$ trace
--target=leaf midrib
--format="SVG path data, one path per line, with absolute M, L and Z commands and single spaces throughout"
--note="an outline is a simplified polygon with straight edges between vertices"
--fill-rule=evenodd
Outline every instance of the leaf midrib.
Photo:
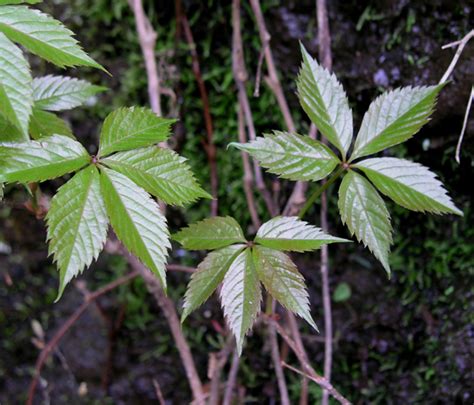
M 381 250 L 382 250 L 382 246 L 380 244 L 381 241 L 377 238 L 375 233 L 375 229 L 371 222 L 367 212 L 366 213 L 366 209 L 362 209 L 364 210 L 361 210 L 366 220 L 366 222 L 369 226 L 371 228 L 373 237 L 377 244 L 377 247 Z M 357 181 L 354 181 L 355 189 L 355 191 L 359 199 L 363 204 L 364 208 L 366 207 L 365 201 L 362 196 L 362 195 L 359 190 L 359 185 Z M 381 253 L 385 254 L 388 252 L 383 252 Z M 388 243 L 388 246 L 390 246 L 390 243 Z
M 89 181 L 84 192 L 84 196 L 83 203 L 80 209 L 80 215 L 77 220 L 76 226 L 76 230 L 74 234 L 74 238 L 73 241 L 75 242 L 70 245 L 70 250 L 68 256 L 67 265 L 65 271 L 66 272 L 68 271 L 70 262 L 79 231 L 80 224 L 83 216 L 86 204 L 86 203 L 88 199 L 92 184 L 94 179 L 93 178 L 95 173 L 91 173 L 89 176 Z
M 140 240 L 140 243 L 144 249 L 147 257 L 155 268 L 159 274 L 161 273 L 155 263 L 146 245 L 146 244 L 142 238 L 140 233 L 137 228 L 135 223 L 131 217 L 125 205 L 121 196 L 117 191 L 114 183 L 109 176 L 105 170 L 101 172 L 106 175 L 111 185 L 117 198 L 120 202 L 129 222 L 134 230 L 136 235 L 138 235 L 138 239 Z
M 129 170 L 134 172 L 147 178 L 148 181 L 152 183 L 156 181 L 160 181 L 166 184 L 167 183 L 187 190 L 197 192 L 201 192 L 200 187 L 192 187 L 185 184 L 179 183 L 170 179 L 163 177 L 159 174 L 153 175 L 149 173 L 147 169 L 142 170 L 133 164 L 122 161 L 113 160 L 113 156 L 112 158 L 107 158 L 104 163 L 110 162 L 114 165 L 125 167 Z

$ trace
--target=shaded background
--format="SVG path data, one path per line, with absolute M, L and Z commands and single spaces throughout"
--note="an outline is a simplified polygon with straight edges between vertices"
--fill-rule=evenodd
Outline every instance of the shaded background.
M 391 281 L 367 250 L 357 244 L 329 246 L 331 290 L 340 292 L 333 297 L 334 340 L 333 384 L 355 403 L 472 403 L 474 399 L 474 314 L 473 296 L 474 266 L 472 117 L 469 121 L 460 166 L 454 160 L 454 151 L 474 75 L 474 47 L 471 43 L 465 50 L 450 83 L 442 93 L 432 121 L 408 143 L 391 149 L 388 154 L 417 160 L 439 174 L 457 204 L 464 212 L 464 218 L 428 216 L 407 211 L 388 201 L 395 233 L 391 263 L 393 274 Z M 39 399 L 54 404 L 116 404 L 155 403 L 152 379 L 157 378 L 169 403 L 186 403 L 191 395 L 166 322 L 139 279 L 99 299 L 67 334 L 43 370 Z M 441 45 L 459 39 L 472 28 L 472 2 L 387 0 L 383 1 L 328 1 L 334 70 L 348 93 L 357 129 L 371 100 L 383 91 L 397 86 L 436 84 L 451 61 L 453 50 L 441 51 Z M 10 187 L 0 209 L 0 403 L 13 405 L 24 401 L 38 351 L 34 343 L 33 319 L 49 337 L 82 302 L 82 294 L 71 284 L 58 304 L 54 304 L 58 275 L 47 254 L 44 221 L 35 219 L 22 205 L 28 198 L 19 187 Z M 39 6 L 70 27 L 88 52 L 114 75 L 110 77 L 89 69 L 72 70 L 67 73 L 111 88 L 88 105 L 65 114 L 79 140 L 92 152 L 96 149 L 99 124 L 114 107 L 147 104 L 146 76 L 133 18 L 126 0 L 48 0 Z M 237 139 L 237 101 L 231 67 L 232 34 L 230 1 L 183 1 L 184 10 L 190 21 L 210 99 L 218 154 L 220 215 L 232 215 L 252 234 L 243 190 L 240 152 L 226 149 L 228 143 Z M 164 111 L 181 119 L 175 128 L 173 147 L 187 158 L 204 187 L 209 191 L 209 171 L 201 140 L 205 135 L 201 103 L 187 45 L 176 36 L 176 21 L 173 1 L 145 1 L 145 8 L 158 34 L 157 55 L 164 84 L 176 94 L 176 103 L 162 96 Z M 312 54 L 317 55 L 315 4 L 310 0 L 286 1 L 261 0 L 276 62 L 300 134 L 308 131 L 308 120 L 296 102 L 294 81 L 300 62 L 298 40 L 302 40 Z M 244 350 L 237 380 L 248 403 L 278 403 L 278 393 L 263 325 L 257 325 Z M 220 350 L 226 338 L 218 331 L 224 319 L 215 297 L 183 325 L 202 378 L 206 377 L 207 352 Z M 260 98 L 250 98 L 258 133 L 285 127 L 271 91 L 262 83 Z M 91 291 L 127 272 L 126 263 L 121 257 L 104 254 L 81 278 Z M 317 324 L 323 325 L 319 268 L 319 253 L 296 256 L 296 260 L 309 285 L 312 309 Z M 260 49 L 258 34 L 248 2 L 243 1 L 243 34 L 251 97 Z M 172 230 L 209 215 L 209 202 L 201 201 L 184 209 L 170 209 L 168 216 Z M 323 369 L 323 337 L 315 335 L 301 322 L 304 341 L 317 371 Z M 180 309 L 188 275 L 169 273 L 169 293 Z M 338 217 L 335 188 L 329 198 L 330 233 L 343 237 L 349 236 Z M 203 255 L 181 251 L 176 245 L 170 262 L 196 265 Z M 288 371 L 287 378 L 292 401 L 298 403 L 299 378 Z M 30 56 L 36 76 L 57 71 L 49 65 Z M 45 183 L 43 192 L 49 197 L 64 180 Z M 307 218 L 314 224 L 320 223 L 317 204 Z M 311 402 L 322 396 L 318 386 L 310 385 Z M 283 182 L 282 202 L 291 190 L 291 183 Z M 262 219 L 269 219 L 260 200 L 259 208 Z

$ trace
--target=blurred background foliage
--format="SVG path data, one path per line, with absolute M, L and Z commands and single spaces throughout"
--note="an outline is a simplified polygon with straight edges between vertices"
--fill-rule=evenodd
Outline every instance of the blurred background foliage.
M 426 216 L 405 210 L 388 202 L 396 237 L 391 258 L 393 277 L 389 280 L 367 250 L 355 244 L 330 247 L 335 333 L 333 383 L 355 403 L 472 403 L 474 398 L 474 289 L 473 166 L 472 117 L 468 126 L 460 166 L 454 160 L 454 151 L 473 79 L 474 59 L 472 43 L 462 56 L 449 86 L 444 90 L 432 121 L 410 142 L 390 150 L 390 154 L 415 159 L 432 168 L 446 184 L 457 205 L 464 211 L 464 218 Z M 99 306 L 91 308 L 65 338 L 43 372 L 42 397 L 53 404 L 74 403 L 121 404 L 154 403 L 153 377 L 159 381 L 165 397 L 175 403 L 186 403 L 190 396 L 177 351 L 162 316 L 141 281 L 137 280 L 102 298 Z M 450 62 L 452 51 L 441 51 L 440 46 L 460 38 L 472 27 L 472 3 L 468 1 L 345 1 L 328 1 L 335 73 L 347 89 L 357 128 L 372 98 L 393 87 L 436 83 Z M 20 187 L 7 188 L 7 201 L 0 206 L 0 317 L 0 402 L 5 405 L 23 402 L 38 351 L 38 327 L 32 330 L 32 320 L 48 337 L 81 302 L 81 293 L 71 285 L 59 304 L 52 305 L 56 293 L 57 273 L 47 256 L 44 225 L 22 207 L 28 197 Z M 111 77 L 84 68 L 67 73 L 111 88 L 84 107 L 64 114 L 79 139 L 94 153 L 101 120 L 118 106 L 147 105 L 146 77 L 132 13 L 126 0 L 48 0 L 39 6 L 73 29 L 86 50 L 112 73 Z M 237 101 L 231 66 L 232 32 L 230 2 L 185 0 L 182 8 L 189 19 L 209 96 L 218 153 L 220 215 L 233 215 L 252 234 L 243 188 L 240 153 L 225 147 L 237 138 Z M 201 182 L 209 191 L 209 169 L 201 141 L 205 137 L 202 104 L 193 72 L 188 44 L 179 36 L 173 1 L 144 1 L 145 9 L 158 35 L 156 53 L 164 86 L 174 92 L 175 98 L 161 96 L 165 112 L 178 118 L 172 146 L 187 158 Z M 307 133 L 309 123 L 296 102 L 294 81 L 300 62 L 299 39 L 317 56 L 315 3 L 309 0 L 262 0 L 262 6 L 272 38 L 272 48 L 299 133 Z M 237 380 L 247 403 L 272 403 L 279 400 L 263 325 L 257 325 L 244 350 Z M 250 78 L 248 90 L 258 134 L 285 126 L 273 96 L 262 80 L 260 97 L 252 97 L 261 44 L 249 4 L 243 0 L 243 36 L 245 57 Z M 206 376 L 207 352 L 220 350 L 224 343 L 222 315 L 216 300 L 212 299 L 183 325 L 202 377 Z M 127 272 L 126 263 L 119 257 L 104 254 L 81 278 L 91 291 Z M 314 318 L 322 326 L 318 254 L 294 256 L 308 281 Z M 209 201 L 202 201 L 190 207 L 169 210 L 169 221 L 173 230 L 209 215 Z M 316 368 L 322 370 L 324 340 L 302 325 L 304 340 Z M 170 272 L 170 295 L 180 308 L 188 275 Z M 335 188 L 329 198 L 331 233 L 348 237 L 338 218 Z M 170 261 L 194 266 L 202 256 L 185 252 L 175 247 Z M 293 403 L 298 402 L 300 378 L 286 373 Z M 31 56 L 35 76 L 58 71 Z M 43 193 L 49 197 L 62 181 L 44 184 Z M 310 402 L 320 399 L 320 388 L 310 385 Z M 281 201 L 291 192 L 291 183 L 282 182 Z M 317 204 L 307 219 L 319 224 Z M 259 200 L 260 216 L 269 218 Z

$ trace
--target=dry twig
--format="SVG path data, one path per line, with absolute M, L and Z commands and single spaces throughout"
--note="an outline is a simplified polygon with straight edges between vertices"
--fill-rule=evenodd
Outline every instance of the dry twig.
M 453 58 L 451 62 L 439 83 L 445 83 L 453 71 L 462 53 L 465 46 L 466 46 L 470 39 L 474 37 L 474 28 L 460 40 L 444 45 L 441 49 L 445 49 L 458 46 Z
M 275 326 L 273 323 L 268 323 L 268 329 L 271 352 L 272 361 L 275 369 L 275 373 L 280 394 L 280 401 L 282 405 L 289 405 L 290 403 L 288 391 L 286 382 L 282 366 L 277 336 Z M 276 303 L 274 299 L 273 300 L 269 294 L 267 297 L 267 314 L 275 313 Z
M 145 282 L 147 288 L 154 298 L 163 312 L 169 326 L 183 365 L 195 400 L 197 404 L 204 404 L 205 397 L 201 381 L 198 374 L 190 349 L 181 329 L 181 325 L 172 300 L 165 295 L 162 289 L 159 281 L 136 257 L 124 252 L 129 263 L 134 270 L 139 272 Z
M 323 387 L 330 392 L 332 396 L 342 404 L 350 405 L 350 402 L 346 399 L 333 388 L 323 377 L 310 375 L 284 362 L 282 362 L 283 367 L 287 368 L 297 373 Z
M 439 82 L 441 84 L 446 82 L 453 71 L 465 47 L 470 40 L 470 39 L 474 37 L 474 30 L 472 30 L 461 39 L 457 41 L 442 46 L 442 49 L 446 49 L 454 47 L 458 47 L 450 64 L 445 72 Z M 458 141 L 456 148 L 455 154 L 455 158 L 458 164 L 460 163 L 460 156 L 461 148 L 463 140 L 472 103 L 474 96 L 474 87 L 472 87 L 466 109 L 461 132 Z
M 234 388 L 236 384 L 237 377 L 240 359 L 238 353 L 237 349 L 234 349 L 231 366 L 228 377 L 226 385 L 225 392 L 222 404 L 225 405 L 231 405 Z
M 268 322 L 274 324 L 275 328 L 278 333 L 285 341 L 291 349 L 295 354 L 299 361 L 302 366 L 305 373 L 305 377 L 309 378 L 318 384 L 332 396 L 342 404 L 349 405 L 350 401 L 337 391 L 328 380 L 318 374 L 311 366 L 307 360 L 307 358 L 304 353 L 298 347 L 288 334 L 278 322 L 274 319 L 270 317 L 266 317 Z
M 233 29 L 232 62 L 234 79 L 238 90 L 238 95 L 239 105 L 244 116 L 248 131 L 249 139 L 256 140 L 256 132 L 245 86 L 248 76 L 245 67 L 243 55 L 243 50 L 241 34 L 240 0 L 234 0 L 232 4 L 232 23 Z M 275 204 L 269 191 L 265 184 L 260 166 L 254 160 L 254 177 L 256 185 L 264 200 L 268 210 L 273 217 L 278 214 L 278 208 Z
M 241 155 L 243 163 L 243 168 L 244 172 L 243 181 L 244 190 L 250 215 L 252 220 L 253 225 L 256 231 L 260 227 L 261 223 L 258 213 L 256 204 L 253 192 L 253 186 L 254 180 L 250 161 L 249 156 L 246 152 L 241 151 Z M 239 104 L 238 113 L 238 130 L 239 142 L 243 143 L 247 142 L 245 131 L 245 127 L 244 116 L 240 105 Z
M 332 361 L 332 313 L 330 292 L 329 279 L 329 269 L 328 246 L 324 244 L 321 248 L 321 262 L 320 269 L 321 273 L 323 302 L 325 328 L 324 329 L 325 344 L 324 359 L 324 376 L 329 383 L 331 381 Z M 319 51 L 319 58 L 322 66 L 329 70 L 332 70 L 332 62 L 331 41 L 328 18 L 326 0 L 316 0 L 316 7 L 318 27 Z M 328 231 L 328 214 L 327 195 L 324 191 L 321 196 L 321 202 L 320 219 L 321 227 L 324 231 Z M 328 405 L 329 397 L 329 392 L 323 389 L 322 405 Z M 323 138 L 322 142 L 327 144 L 327 140 Z
M 122 285 L 128 282 L 139 275 L 139 272 L 136 270 L 131 273 L 118 279 L 117 279 L 103 287 L 92 293 L 88 294 L 84 297 L 84 301 L 59 329 L 41 351 L 36 363 L 34 375 L 29 387 L 28 394 L 27 405 L 32 405 L 39 378 L 44 364 L 52 350 L 56 348 L 60 341 L 69 330 L 87 309 L 89 305 L 101 296 Z
M 218 212 L 218 186 L 217 155 L 217 150 L 213 141 L 213 122 L 210 110 L 209 100 L 207 90 L 202 75 L 198 56 L 192 32 L 187 18 L 184 12 L 181 12 L 180 16 L 185 38 L 188 44 L 192 59 L 192 69 L 197 82 L 203 106 L 203 111 L 207 137 L 207 141 L 202 143 L 207 154 L 210 173 L 211 193 L 213 197 L 211 201 L 211 216 L 216 216 Z
M 149 20 L 145 14 L 143 8 L 142 0 L 129 0 L 130 6 L 131 6 L 135 17 L 136 29 L 138 33 L 140 46 L 142 51 L 144 61 L 147 75 L 148 92 L 151 108 L 158 116 L 162 116 L 162 113 L 160 99 L 160 82 L 155 55 L 155 49 L 157 34 L 153 29 Z
M 209 405 L 218 405 L 219 403 L 221 387 L 221 378 L 222 371 L 226 364 L 229 356 L 234 350 L 235 346 L 235 341 L 234 336 L 230 335 L 226 342 L 225 346 L 217 353 L 212 353 L 214 360 L 209 363 L 213 365 L 210 368 L 209 366 L 208 377 L 211 381 L 211 386 L 209 400 Z
M 472 86 L 471 91 L 466 109 L 462 127 L 461 131 L 456 148 L 455 154 L 455 158 L 458 164 L 460 163 L 460 158 L 461 148 L 464 136 L 465 131 L 466 129 L 470 111 L 471 110 L 472 102 L 474 98 L 474 86 Z
M 153 379 L 153 384 L 156 396 L 158 401 L 160 405 L 165 405 L 166 401 L 165 403 L 164 397 L 162 393 L 162 391 L 158 381 L 156 380 L 158 379 Z

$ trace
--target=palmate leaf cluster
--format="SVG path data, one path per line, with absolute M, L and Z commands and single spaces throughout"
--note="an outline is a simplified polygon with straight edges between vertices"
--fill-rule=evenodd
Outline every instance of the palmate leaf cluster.
M 302 252 L 315 250 L 326 244 L 348 241 L 326 234 L 320 229 L 310 225 L 296 217 L 275 217 L 261 226 L 252 242 L 247 241 L 239 224 L 232 217 L 214 217 L 202 221 L 183 229 L 173 237 L 186 248 L 194 250 L 212 250 L 199 265 L 197 271 L 193 273 L 186 292 L 182 320 L 206 301 L 222 282 L 220 300 L 230 328 L 235 336 L 239 353 L 241 352 L 244 338 L 254 322 L 261 309 L 262 285 L 270 295 L 286 308 L 306 320 L 314 328 L 318 330 L 310 314 L 308 295 L 304 279 L 291 259 L 285 252 L 291 251 Z
M 440 214 L 450 214 L 463 215 L 455 206 L 441 183 L 429 169 L 411 161 L 389 157 L 362 159 L 408 140 L 415 135 L 428 120 L 434 109 L 437 97 L 443 85 L 420 87 L 406 87 L 384 93 L 373 101 L 364 117 L 358 134 L 353 141 L 353 119 L 346 94 L 335 76 L 319 65 L 302 46 L 303 62 L 297 81 L 298 96 L 301 106 L 318 129 L 339 152 L 340 156 L 320 142 L 298 134 L 276 131 L 272 134 L 266 134 L 247 144 L 232 143 L 232 145 L 251 154 L 263 167 L 285 179 L 305 181 L 316 181 L 326 178 L 338 167 L 345 169 L 339 192 L 338 204 L 341 218 L 351 232 L 370 249 L 390 275 L 389 256 L 392 234 L 389 212 L 380 193 L 390 198 L 398 204 L 410 210 Z
M 45 181 L 73 172 L 78 172 L 61 187 L 53 198 L 47 216 L 49 251 L 54 257 L 60 272 L 59 298 L 68 282 L 97 258 L 105 243 L 109 223 L 126 248 L 135 255 L 160 279 L 162 286 L 166 288 L 165 264 L 170 243 L 166 220 L 157 203 L 150 194 L 171 204 L 181 205 L 203 197 L 211 197 L 199 186 L 185 160 L 171 150 L 160 148 L 154 144 L 167 140 L 173 120 L 157 117 L 150 109 L 133 107 L 116 110 L 107 117 L 101 130 L 98 156 L 91 157 L 78 141 L 63 135 L 54 135 L 31 141 L 0 143 L 0 183 L 24 183 Z M 177 178 L 180 184 L 176 188 Z
M 73 37 L 73 33 L 58 21 L 46 14 L 20 3 L 36 4 L 36 1 L 7 0 L 0 3 L 0 141 L 25 141 L 29 139 L 29 135 L 34 139 L 54 134 L 72 136 L 71 130 L 66 123 L 51 112 L 73 108 L 81 104 L 91 96 L 105 89 L 80 80 L 62 76 L 48 76 L 33 79 L 30 70 L 30 66 L 20 46 L 32 53 L 60 67 L 86 66 L 103 69 L 100 65 L 87 55 Z

